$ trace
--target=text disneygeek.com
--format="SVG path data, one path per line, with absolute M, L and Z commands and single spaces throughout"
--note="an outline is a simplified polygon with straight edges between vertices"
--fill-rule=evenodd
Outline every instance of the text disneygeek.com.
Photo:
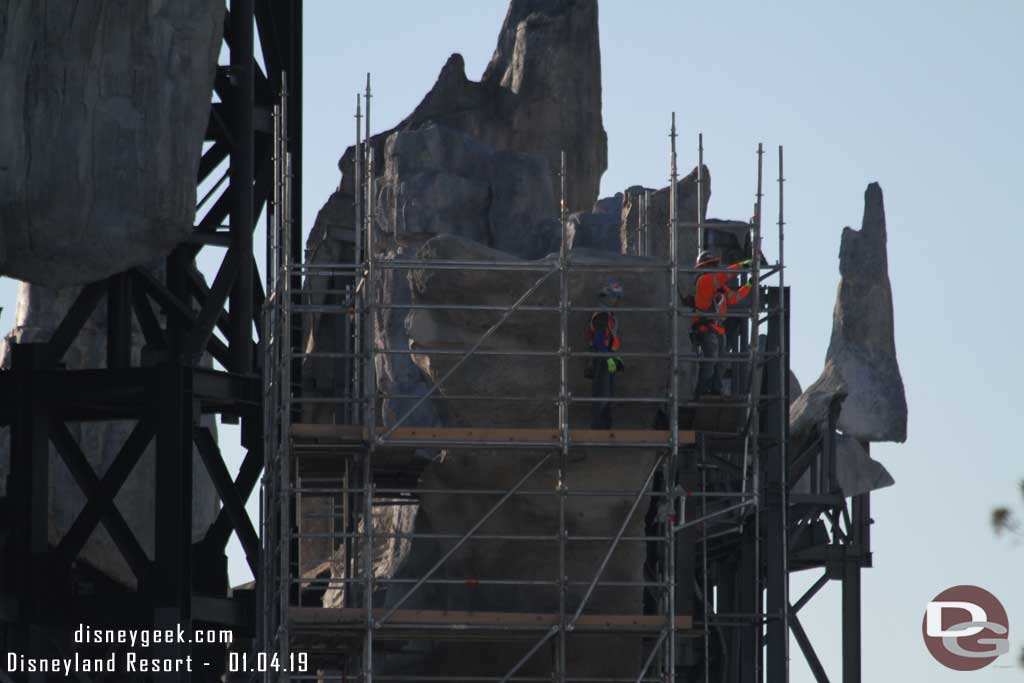
M 101 673 L 147 673 L 190 672 L 200 670 L 225 670 L 229 672 L 306 672 L 308 665 L 308 653 L 254 653 L 229 651 L 211 661 L 198 660 L 193 654 L 184 654 L 190 649 L 186 645 L 219 645 L 228 650 L 234 637 L 230 630 L 214 629 L 203 629 L 186 632 L 180 625 L 165 629 L 101 629 L 80 624 L 73 634 L 72 652 L 61 656 L 31 656 L 13 651 L 6 653 L 3 660 L 5 672 L 10 674 L 33 673 L 51 673 L 69 677 L 78 674 Z M 77 651 L 80 646 L 87 654 Z

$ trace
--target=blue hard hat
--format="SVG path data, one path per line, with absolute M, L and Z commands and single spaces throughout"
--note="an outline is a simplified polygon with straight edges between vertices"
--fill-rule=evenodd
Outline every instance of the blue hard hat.
M 624 294 L 623 286 L 619 280 L 613 278 L 608 280 L 599 292 L 599 296 L 608 297 L 622 297 Z

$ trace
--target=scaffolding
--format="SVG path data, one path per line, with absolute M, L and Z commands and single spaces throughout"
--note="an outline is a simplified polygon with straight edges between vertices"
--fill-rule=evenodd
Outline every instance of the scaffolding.
M 574 258 L 569 246 L 565 154 L 561 170 L 561 237 L 557 255 L 537 261 L 384 258 L 378 244 L 374 149 L 370 143 L 370 86 L 367 80 L 365 116 L 356 106 L 355 223 L 350 261 L 292 263 L 290 211 L 275 212 L 270 231 L 264 389 L 266 465 L 261 499 L 262 559 L 260 631 L 265 680 L 424 681 L 758 681 L 787 679 L 790 623 L 788 529 L 788 301 L 783 262 L 782 147 L 778 151 L 778 260 L 770 264 L 762 254 L 763 145 L 757 146 L 755 210 L 750 222 L 706 223 L 703 135 L 698 142 L 697 211 L 691 220 L 680 216 L 675 114 L 670 129 L 668 254 L 651 254 L 650 191 L 641 191 L 638 201 L 636 252 L 641 258 L 600 261 Z M 693 309 L 682 302 L 681 289 L 699 270 L 679 261 L 681 235 L 695 232 L 698 248 L 709 248 L 708 233 L 726 228 L 744 233 L 750 264 L 700 270 L 726 273 L 752 285 L 747 303 L 727 313 L 728 346 L 719 359 L 700 357 L 687 340 Z M 620 306 L 615 315 L 662 319 L 663 348 L 610 354 L 584 350 L 570 317 L 599 311 L 571 299 L 582 278 L 640 273 L 666 298 L 652 306 Z M 611 398 L 616 407 L 650 413 L 650 428 L 592 429 L 580 426 L 596 398 L 571 391 L 570 367 L 612 355 L 632 363 L 658 363 L 667 378 L 663 391 Z M 499 279 L 515 272 L 535 279 L 509 304 L 470 303 L 404 304 L 384 300 L 377 288 L 387 273 L 458 271 Z M 394 311 L 441 310 L 489 316 L 490 326 L 464 348 L 388 348 L 374 317 Z M 446 392 L 450 378 L 481 358 L 547 360 L 557 371 L 557 393 L 528 396 Z M 412 426 L 408 420 L 427 402 L 531 402 L 551 407 L 551 422 L 526 425 Z M 526 543 L 547 549 L 554 576 L 450 576 L 445 566 L 475 544 Z M 467 453 L 469 458 L 523 460 L 505 486 L 426 487 L 423 472 L 445 466 L 437 453 Z M 472 501 L 483 513 L 455 529 L 390 528 L 374 523 L 376 510 L 415 509 L 424 496 Z M 408 396 L 378 385 L 378 367 L 384 357 L 417 355 L 451 359 L 426 391 Z M 546 316 L 559 327 L 555 348 L 496 348 L 489 342 L 508 321 L 526 314 Z M 380 546 L 413 548 L 419 542 L 439 548 L 416 576 L 377 570 Z M 573 481 L 579 459 L 635 469 L 635 487 L 589 488 Z M 730 367 L 728 395 L 693 397 L 680 376 L 706 362 Z M 489 525 L 511 500 L 527 498 L 551 515 L 512 533 Z M 274 205 L 288 207 L 291 171 L 285 137 L 287 112 L 278 110 Z M 303 390 L 302 373 L 312 359 L 335 363 L 344 380 L 332 394 Z M 625 511 L 600 534 L 582 534 L 568 517 L 583 504 Z M 623 660 L 602 675 L 579 663 L 612 643 L 621 644 Z M 306 345 L 314 320 L 332 320 L 337 346 L 327 351 Z M 523 608 L 475 609 L 474 591 L 517 596 Z M 434 668 L 454 661 L 442 656 L 424 670 L 421 659 L 443 647 L 462 654 L 452 670 Z M 609 578 L 607 569 L 630 556 L 640 578 Z M 382 403 L 404 400 L 402 414 L 383 418 Z M 325 561 L 310 570 L 311 548 Z M 530 610 L 531 601 L 551 609 Z

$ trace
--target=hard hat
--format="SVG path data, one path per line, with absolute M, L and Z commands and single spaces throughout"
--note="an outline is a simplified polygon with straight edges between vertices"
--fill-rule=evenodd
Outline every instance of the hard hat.
M 714 256 L 710 251 L 705 250 L 705 251 L 700 252 L 696 260 L 696 267 L 700 268 L 701 267 L 720 262 L 719 258 Z
M 613 278 L 614 279 L 609 279 L 599 292 L 599 296 L 608 297 L 623 297 L 624 291 L 621 282 Z

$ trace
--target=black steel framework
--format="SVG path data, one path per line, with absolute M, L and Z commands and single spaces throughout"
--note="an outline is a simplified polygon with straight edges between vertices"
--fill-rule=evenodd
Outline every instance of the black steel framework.
M 290 108 L 296 115 L 287 136 L 292 156 L 301 165 L 302 0 L 231 0 L 224 22 L 224 39 L 231 62 L 217 67 L 210 117 L 196 183 L 211 190 L 199 200 L 192 237 L 173 251 L 160 269 L 135 268 L 85 286 L 48 342 L 13 345 L 11 369 L 0 373 L 0 419 L 10 427 L 11 467 L 0 522 L 3 563 L 0 578 L 0 647 L 32 657 L 58 655 L 74 624 L 156 627 L 216 625 L 233 629 L 240 640 L 255 632 L 252 590 L 228 592 L 225 546 L 235 532 L 255 576 L 259 575 L 259 537 L 244 508 L 263 468 L 260 386 L 260 314 L 265 294 L 253 252 L 253 234 L 261 213 L 279 211 L 271 199 L 273 134 L 272 111 L 281 104 L 284 81 L 288 81 Z M 149 558 L 112 500 L 141 457 L 155 457 L 154 556 Z M 86 421 L 133 421 L 132 432 L 103 476 L 94 471 L 66 425 Z M 47 537 L 51 445 L 87 499 L 74 524 L 55 542 Z M 98 524 L 106 528 L 137 580 L 137 590 L 128 591 L 74 560 Z M 61 362 L 80 330 L 105 297 L 108 322 L 105 367 L 69 370 Z M 198 452 L 220 498 L 221 511 L 201 542 L 191 542 L 193 448 Z M 239 424 L 245 457 L 237 476 L 232 478 L 210 429 L 199 421 L 206 414 Z M 210 659 L 210 670 L 161 676 L 165 680 L 219 680 L 220 651 L 186 643 L 154 648 L 154 656 Z M 225 248 L 223 259 L 209 286 L 194 267 L 201 249 Z M 132 362 L 133 317 L 145 339 L 145 347 Z M 288 206 L 297 223 L 301 212 L 301 180 L 295 179 L 296 199 Z M 206 353 L 221 367 L 214 369 L 201 361 Z M 299 234 L 290 248 L 300 251 Z

